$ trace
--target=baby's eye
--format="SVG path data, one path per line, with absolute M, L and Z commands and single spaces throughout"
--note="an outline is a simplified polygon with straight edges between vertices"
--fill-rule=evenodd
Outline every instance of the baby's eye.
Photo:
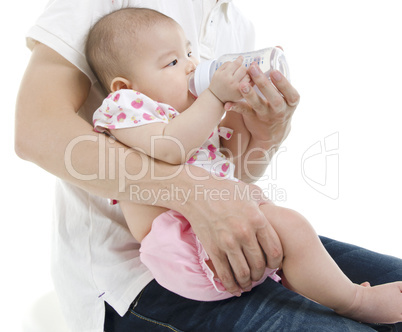
M 178 62 L 178 61 L 176 58 L 175 60 L 168 64 L 168 66 L 175 66 Z
M 188 57 L 192 57 L 192 52 L 190 52 L 192 51 L 188 52 L 187 56 L 188 54 Z

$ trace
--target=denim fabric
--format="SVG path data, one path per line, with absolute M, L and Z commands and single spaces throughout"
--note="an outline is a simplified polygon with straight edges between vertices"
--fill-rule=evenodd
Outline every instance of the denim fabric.
M 340 316 L 332 311 L 301 296 L 285 288 L 268 278 L 264 283 L 239 297 L 215 302 L 200 302 L 186 299 L 166 290 L 153 281 L 147 285 L 124 317 L 120 317 L 110 306 L 106 305 L 105 332 L 152 331 L 171 331 L 228 332 L 232 331 L 241 332 L 266 332 L 270 331 L 303 332 L 337 332 L 402 331 L 402 323 L 391 326 L 362 324 Z M 351 280 L 357 283 L 368 281 L 373 285 L 393 281 L 402 280 L 402 260 L 394 257 L 379 254 L 351 245 L 321 237 L 322 242 L 330 254 Z

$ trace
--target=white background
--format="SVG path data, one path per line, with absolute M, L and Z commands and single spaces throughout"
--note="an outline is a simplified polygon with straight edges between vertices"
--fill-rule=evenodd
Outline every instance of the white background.
M 285 50 L 291 71 L 292 82 L 302 96 L 301 101 L 293 120 L 293 129 L 268 174 L 270 179 L 260 185 L 272 195 L 285 194 L 287 200 L 277 203 L 296 209 L 309 219 L 320 234 L 357 244 L 381 252 L 402 257 L 401 232 L 401 214 L 402 160 L 400 156 L 402 137 L 401 125 L 402 57 L 400 5 L 398 0 L 341 0 L 332 2 L 316 0 L 284 0 L 280 1 L 238 0 L 238 4 L 247 16 L 252 18 L 257 30 L 257 46 L 261 48 L 280 44 Z M 46 4 L 45 0 L 19 0 L 4 3 L 0 21 L 2 34 L 1 71 L 3 151 L 1 162 L 2 186 L 1 195 L 2 228 L 0 239 L 2 301 L 0 305 L 4 324 L 14 321 L 17 325 L 8 330 L 18 331 L 22 315 L 34 300 L 52 287 L 49 271 L 49 244 L 53 177 L 32 164 L 19 160 L 13 153 L 13 128 L 15 100 L 21 78 L 30 54 L 25 46 L 24 35 Z M 325 165 L 325 153 L 319 154 L 302 164 L 304 154 L 312 152 L 310 147 L 323 141 L 329 135 L 331 139 L 332 149 Z M 328 143 L 323 151 L 331 149 Z

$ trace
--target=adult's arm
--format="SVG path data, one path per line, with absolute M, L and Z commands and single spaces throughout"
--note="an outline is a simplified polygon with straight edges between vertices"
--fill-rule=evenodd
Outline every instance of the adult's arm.
M 189 195 L 189 199 L 184 203 L 181 197 L 167 201 L 159 199 L 156 205 L 176 210 L 183 214 L 191 223 L 200 240 L 204 245 L 211 258 L 219 276 L 227 290 L 235 294 L 239 292 L 239 286 L 245 290 L 251 285 L 251 281 L 261 278 L 266 263 L 263 249 L 270 267 L 278 267 L 282 259 L 282 251 L 280 241 L 269 223 L 260 212 L 256 203 L 252 200 L 234 200 L 235 186 L 239 186 L 241 190 L 245 188 L 244 184 L 225 180 L 219 181 L 207 177 L 205 171 L 197 167 L 171 166 L 155 160 L 152 164 L 149 158 L 125 147 L 119 143 L 110 141 L 104 136 L 93 131 L 92 126 L 78 116 L 77 112 L 88 96 L 90 88 L 90 82 L 84 74 L 56 52 L 44 45 L 38 43 L 33 50 L 32 55 L 21 84 L 16 107 L 16 126 L 15 149 L 20 157 L 35 163 L 49 172 L 87 191 L 100 196 L 132 201 L 142 204 L 151 204 L 151 201 L 139 201 L 134 194 L 130 198 L 130 186 L 135 185 L 142 189 L 157 192 L 172 185 Z M 110 155 L 119 156 L 124 155 L 124 174 L 136 174 L 141 176 L 127 176 L 122 180 L 119 176 L 113 177 L 108 176 L 112 171 L 122 171 L 120 158 L 108 159 Z M 223 197 L 216 197 L 216 193 L 222 193 Z M 214 197 L 209 196 L 213 191 Z M 201 176 L 207 179 L 200 180 Z
M 43 44 L 37 44 L 32 51 L 32 55 L 21 84 L 16 107 L 16 124 L 15 147 L 16 153 L 22 158 L 35 163 L 49 172 L 90 192 L 99 196 L 115 198 L 121 200 L 129 200 L 130 180 L 122 181 L 118 174 L 122 169 L 118 164 L 124 157 L 126 175 L 142 174 L 136 180 L 136 184 L 141 185 L 146 182 L 151 183 L 149 173 L 144 171 L 143 163 L 150 162 L 147 157 L 131 150 L 119 143 L 108 139 L 102 134 L 94 132 L 92 126 L 76 114 L 87 98 L 90 90 L 90 81 L 83 73 L 59 54 Z M 157 176 L 164 176 L 165 169 L 157 164 Z M 111 156 L 115 157 L 109 160 Z

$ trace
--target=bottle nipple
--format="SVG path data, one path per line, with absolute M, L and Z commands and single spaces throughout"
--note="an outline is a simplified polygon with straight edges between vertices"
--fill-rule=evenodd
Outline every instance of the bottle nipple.
M 188 82 L 188 89 L 193 96 L 196 97 L 197 97 L 197 95 L 195 85 L 195 74 L 196 73 L 192 72 L 189 77 Z

